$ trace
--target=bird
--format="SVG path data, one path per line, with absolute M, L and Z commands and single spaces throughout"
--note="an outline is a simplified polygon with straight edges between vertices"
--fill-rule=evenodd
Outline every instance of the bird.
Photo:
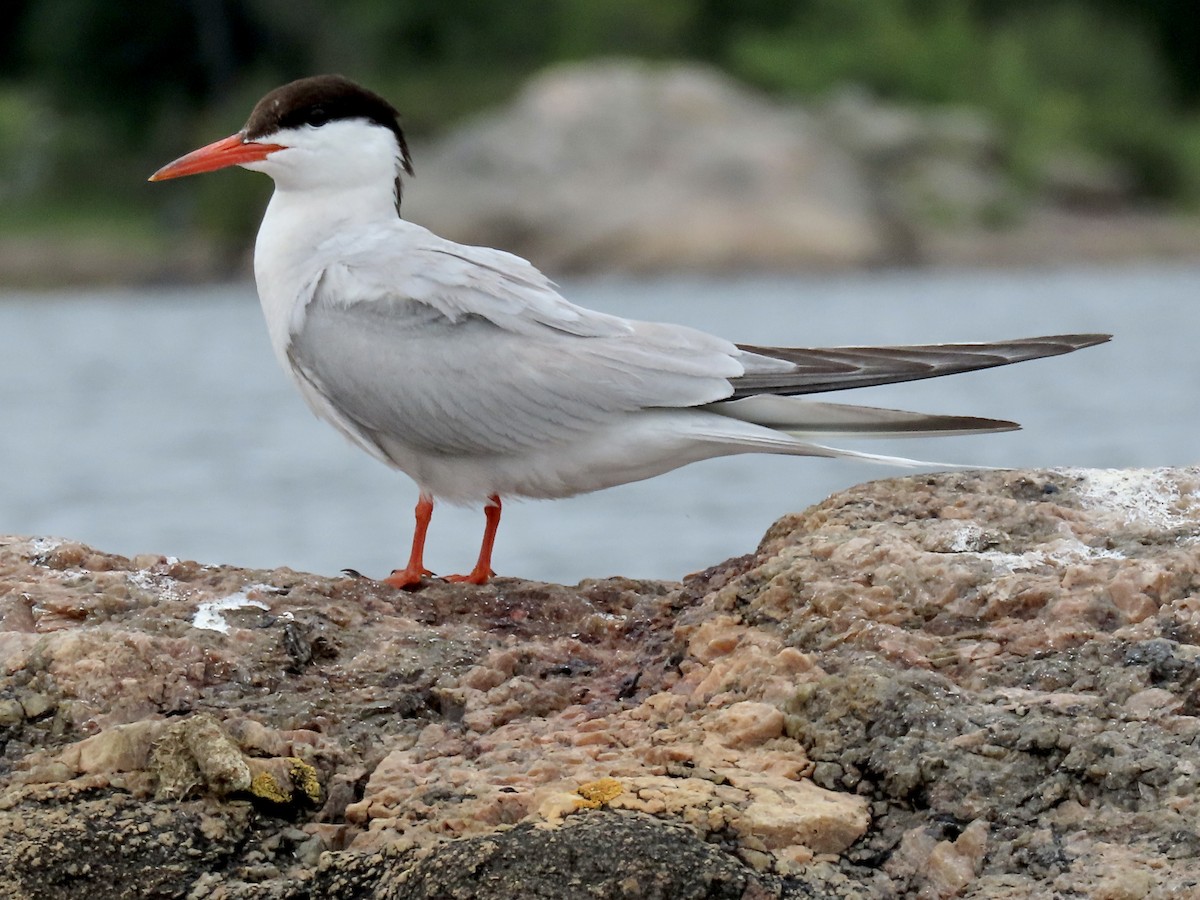
M 435 501 L 484 506 L 485 532 L 474 568 L 447 581 L 483 584 L 493 577 L 492 556 L 504 498 L 560 498 L 646 479 L 703 459 L 746 453 L 853 458 L 903 465 L 917 461 L 840 449 L 816 441 L 827 436 L 869 437 L 997 432 L 1019 428 L 1015 422 L 969 416 L 937 415 L 815 401 L 805 395 L 942 376 L 1061 354 L 1108 341 L 1110 334 L 1070 334 L 981 343 L 815 348 L 743 345 L 687 326 L 623 318 L 575 305 L 531 262 L 505 251 L 455 243 L 400 217 L 403 181 L 415 173 L 398 112 L 386 98 L 340 75 L 317 75 L 290 82 L 265 94 L 240 130 L 168 163 L 148 179 L 160 181 L 236 166 L 269 175 L 275 184 L 254 244 L 255 281 L 274 354 L 313 412 L 374 458 L 408 475 L 420 489 L 408 563 L 382 580 L 395 588 L 418 588 L 433 574 L 424 564 L 424 547 Z

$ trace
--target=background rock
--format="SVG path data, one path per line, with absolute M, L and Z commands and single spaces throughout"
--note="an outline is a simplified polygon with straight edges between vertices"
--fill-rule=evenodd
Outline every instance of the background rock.
M 850 85 L 806 104 L 772 100 L 706 65 L 618 60 L 557 65 L 536 75 L 509 102 L 414 149 L 417 176 L 406 183 L 404 215 L 451 239 L 516 252 L 553 276 L 579 272 L 662 273 L 804 272 L 918 265 L 975 266 L 1051 265 L 1198 258 L 1200 218 L 1140 204 L 1133 175 L 1111 160 L 1079 151 L 1014 164 L 1007 156 L 1012 142 L 998 124 L 977 108 L 897 105 Z M 269 188 L 265 181 L 236 203 L 218 205 L 228 234 L 191 229 L 184 240 L 157 229 L 138 236 L 121 229 L 76 234 L 30 231 L 0 241 L 0 280 L 9 287 L 213 281 L 252 275 L 252 232 Z M 179 208 L 167 218 L 188 220 L 186 194 L 174 194 Z
M 921 108 L 893 105 L 850 86 L 808 107 L 769 100 L 710 67 L 619 60 L 557 66 L 532 78 L 512 102 L 415 151 L 417 174 L 406 190 L 404 216 L 456 241 L 498 247 L 528 258 L 549 273 L 695 271 L 707 272 L 840 270 L 887 265 L 1036 265 L 1157 258 L 1195 258 L 1200 241 L 1200 221 L 1132 206 L 1131 177 L 1111 163 L 1079 157 L 1050 158 L 1024 187 L 1013 182 L 1001 129 L 981 111 L 965 108 Z
M 984 113 L 968 108 L 946 108 L 926 110 L 883 103 L 862 90 L 847 88 L 836 93 L 819 110 L 820 119 L 837 141 L 869 174 L 879 216 L 890 225 L 895 241 L 911 245 L 910 252 L 923 256 L 925 248 L 915 245 L 923 227 L 980 227 L 1014 221 L 1024 200 L 1003 166 L 1004 144 L 1001 133 Z
M 962 472 L 867 483 L 775 524 L 755 555 L 728 561 L 678 584 L 608 580 L 570 588 L 504 579 L 482 588 L 435 583 L 409 594 L 360 578 L 326 579 L 285 570 L 249 571 L 146 556 L 128 560 L 67 542 L 9 537 L 0 546 L 0 896 L 9 897 L 767 897 L 896 897 L 1185 896 L 1200 883 L 1200 649 L 1200 469 L 1147 471 Z
M 1199 258 L 1200 217 L 1139 200 L 1138 179 L 1118 162 L 1080 150 L 1013 163 L 1012 136 L 980 109 L 894 104 L 850 85 L 803 104 L 771 99 L 708 66 L 618 59 L 554 66 L 535 75 L 513 99 L 415 148 L 416 178 L 407 181 L 403 215 L 451 239 L 514 251 L 555 277 L 576 272 L 673 272 L 818 271 L 918 265 L 980 266 L 1053 265 Z M 264 180 L 231 196 L 221 179 L 163 194 L 168 227 L 137 234 L 124 226 L 23 229 L 0 240 L 0 281 L 10 288 L 217 281 L 252 277 L 252 235 L 270 186 Z M 209 229 L 197 226 L 192 190 L 202 191 Z
M 554 272 L 599 268 L 639 272 L 665 269 L 730 270 L 858 267 L 883 261 L 889 249 L 860 165 L 830 139 L 826 129 L 802 109 L 772 103 L 709 67 L 619 62 L 555 67 L 533 78 L 510 105 L 459 129 L 416 155 L 417 175 L 406 194 L 405 216 L 457 241 L 501 247 L 534 260 L 539 267 Z

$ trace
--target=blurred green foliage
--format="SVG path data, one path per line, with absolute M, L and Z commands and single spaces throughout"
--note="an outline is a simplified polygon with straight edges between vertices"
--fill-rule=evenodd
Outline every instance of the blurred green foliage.
M 1192 74 L 1183 64 L 1173 65 L 1146 12 L 1153 4 L 1128 4 L 1131 14 L 1120 14 L 1122 4 L 1093 2 L 977 3 L 949 0 L 811 0 L 781 29 L 745 33 L 730 43 L 729 67 L 755 83 L 799 97 L 813 96 L 843 81 L 864 85 L 894 100 L 975 106 L 993 113 L 1008 138 L 1010 164 L 1027 179 L 1034 179 L 1040 162 L 1057 153 L 1108 157 L 1126 165 L 1143 195 L 1194 203 L 1200 199 L 1200 162 L 1193 149 L 1198 130 Z
M 9 208 L 0 225 L 21 208 L 33 213 L 67 204 L 149 210 L 166 201 L 136 187 L 150 170 L 183 151 L 236 129 L 259 94 L 285 80 L 322 71 L 342 71 L 395 99 L 414 133 L 431 132 L 509 96 L 524 78 L 550 63 L 609 55 L 707 61 L 778 96 L 818 99 L 841 84 L 856 83 L 887 99 L 914 104 L 967 104 L 987 110 L 1004 129 L 1007 165 L 1032 186 L 1045 159 L 1072 152 L 1117 163 L 1130 173 L 1141 196 L 1188 205 L 1200 204 L 1200 7 L 1194 0 L 529 0 L 490 3 L 466 0 L 163 0 L 156 3 L 110 0 L 9 0 L 0 11 L 0 200 Z M 191 187 L 186 207 L 158 212 L 172 221 L 205 221 L 215 230 L 233 234 L 253 225 L 252 194 L 229 206 L 223 185 Z

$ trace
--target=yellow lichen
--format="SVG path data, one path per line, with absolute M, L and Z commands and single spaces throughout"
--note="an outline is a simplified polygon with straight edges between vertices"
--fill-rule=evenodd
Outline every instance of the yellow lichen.
M 303 792 L 313 805 L 319 804 L 321 797 L 321 787 L 317 771 L 312 765 L 296 757 L 289 757 L 290 767 L 289 772 L 293 785 Z
M 291 798 L 291 789 L 285 791 L 276 779 L 268 771 L 262 771 L 253 777 L 249 788 L 250 794 L 275 803 L 283 804 L 289 802 Z
M 259 770 L 252 779 L 249 790 L 252 795 L 279 804 L 291 803 L 299 799 L 297 793 L 302 794 L 312 805 L 318 805 L 321 798 L 321 787 L 317 770 L 310 764 L 296 757 L 287 757 L 268 760 L 253 761 Z
M 625 791 L 623 787 L 615 778 L 607 777 L 580 785 L 575 792 L 583 799 L 576 802 L 579 808 L 600 808 Z

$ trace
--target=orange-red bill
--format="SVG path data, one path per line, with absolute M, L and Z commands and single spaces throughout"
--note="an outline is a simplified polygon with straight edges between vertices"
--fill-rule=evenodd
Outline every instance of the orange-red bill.
M 246 140 L 239 134 L 234 134 L 191 152 L 159 169 L 147 180 L 154 182 L 212 171 L 234 165 L 265 159 L 271 153 L 285 148 L 281 145 L 260 143 Z

